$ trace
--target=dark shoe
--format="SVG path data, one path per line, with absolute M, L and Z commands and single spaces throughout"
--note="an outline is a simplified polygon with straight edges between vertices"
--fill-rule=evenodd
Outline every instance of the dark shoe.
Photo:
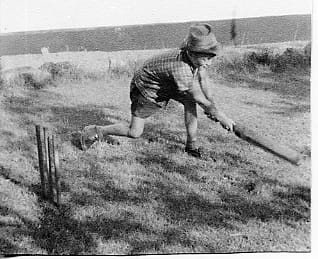
M 81 135 L 80 140 L 81 149 L 84 151 L 85 151 L 91 147 L 98 139 L 97 137 L 93 138 L 94 139 L 90 138 L 87 138 L 83 135 Z
M 86 151 L 89 147 L 95 143 L 97 139 L 91 139 L 85 138 L 82 132 L 79 131 L 71 133 L 71 143 L 77 148 L 81 150 Z
M 190 155 L 197 158 L 201 158 L 201 149 L 199 148 L 194 148 L 186 147 L 185 150 L 186 153 L 187 151 L 188 155 Z
M 80 138 L 80 145 L 82 150 L 85 151 L 92 146 L 95 142 L 99 140 L 99 136 L 97 131 L 97 127 L 95 125 L 92 125 L 85 127 L 82 132 Z
M 82 149 L 81 140 L 81 136 L 82 136 L 81 132 L 77 131 L 78 132 L 72 132 L 70 138 L 71 143 L 77 148 L 80 149 Z

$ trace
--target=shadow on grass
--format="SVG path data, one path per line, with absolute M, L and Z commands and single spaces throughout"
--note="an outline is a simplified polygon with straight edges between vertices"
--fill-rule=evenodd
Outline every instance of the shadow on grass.
M 216 187 L 215 192 L 216 190 L 221 201 L 212 202 L 200 194 L 189 191 L 176 183 L 165 184 L 162 182 L 155 182 L 145 183 L 151 187 L 152 192 L 157 191 L 157 196 L 162 202 L 160 215 L 181 226 L 207 226 L 215 228 L 225 228 L 229 230 L 236 229 L 237 222 L 247 223 L 251 219 L 259 220 L 264 222 L 269 221 L 280 221 L 284 222 L 291 221 L 310 221 L 310 188 L 283 184 L 278 181 L 258 175 L 254 170 L 246 170 L 242 176 L 236 176 L 238 182 L 233 190 Z M 191 182 L 200 183 L 205 181 L 198 174 L 199 167 L 188 165 L 180 165 L 172 160 L 168 157 L 156 154 L 142 153 L 144 154 L 136 159 L 141 164 L 147 167 L 154 175 L 158 173 L 158 165 L 166 172 L 183 175 Z M 223 159 L 226 164 L 232 167 L 253 168 L 260 169 L 258 165 L 248 161 L 237 155 L 226 153 L 225 154 L 214 151 L 214 156 Z M 251 183 L 258 185 L 267 184 L 273 188 L 273 198 L 267 201 L 260 201 L 252 199 L 259 194 L 248 188 Z M 285 191 L 274 191 L 282 187 Z M 240 182 L 247 178 L 248 182 Z
M 69 138 L 68 134 L 73 131 L 82 130 L 85 126 L 93 124 L 100 125 L 108 125 L 113 123 L 109 120 L 121 120 L 121 117 L 120 117 L 103 113 L 103 109 L 116 110 L 115 106 L 106 106 L 108 105 L 101 106 L 95 105 L 63 106 L 50 104 L 50 102 L 46 103 L 39 101 L 40 97 L 40 93 L 35 92 L 31 92 L 27 97 L 16 96 L 10 97 L 6 102 L 6 109 L 9 111 L 19 115 L 19 126 L 27 131 L 31 136 L 34 135 L 34 126 L 36 121 L 46 125 L 49 124 L 54 132 L 63 140 Z M 53 96 L 45 97 L 58 100 L 61 96 L 57 94 L 51 93 L 49 94 Z
M 162 192 L 161 194 L 161 198 L 164 203 L 164 208 L 159 212 L 173 222 L 184 225 L 189 226 L 206 226 L 218 228 L 225 228 L 231 230 L 235 229 L 235 225 L 230 220 L 240 219 L 239 217 L 234 215 L 230 212 L 224 213 L 226 210 L 226 206 L 218 208 L 218 206 L 205 199 L 205 198 L 195 193 L 190 192 L 186 192 L 182 195 L 176 193 L 174 189 L 169 186 L 161 185 Z
M 18 250 L 17 246 L 13 244 L 8 240 L 4 238 L 0 237 L 0 256 L 2 255 L 11 256 L 9 255 L 14 255 Z
M 288 187 L 288 195 L 283 198 L 282 199 L 282 195 L 278 195 L 274 193 L 274 199 L 270 201 L 258 203 L 259 202 L 252 202 L 245 198 L 240 195 L 234 195 L 227 192 L 221 193 L 220 195 L 222 202 L 226 204 L 226 206 L 217 206 L 216 209 L 220 210 L 220 209 L 226 212 L 233 212 L 239 217 L 235 219 L 243 222 L 244 223 L 251 219 L 257 219 L 263 222 L 274 220 L 279 221 L 292 221 L 296 222 L 302 220 L 309 222 L 310 220 L 310 202 L 307 198 L 302 199 L 310 194 L 310 188 L 303 188 L 304 193 L 300 196 L 297 194 L 300 187 Z M 298 197 L 294 200 L 290 199 L 289 195 L 293 197 Z M 303 204 L 303 202 L 307 202 L 308 206 Z
M 214 203 L 195 193 L 189 193 L 185 195 L 176 195 L 171 187 L 166 186 L 162 186 L 162 191 L 161 196 L 166 206 L 162 213 L 167 217 L 176 222 L 181 222 L 185 224 L 208 226 L 216 228 L 225 228 L 232 230 L 236 228 L 237 222 L 247 223 L 249 220 L 254 219 L 264 222 L 273 220 L 286 222 L 291 221 L 296 222 L 302 220 L 310 222 L 310 188 L 288 186 L 288 193 L 274 193 L 274 199 L 270 201 L 258 202 L 253 201 L 245 195 L 237 194 L 227 191 L 219 191 L 219 196 L 222 201 Z
M 90 231 L 100 230 L 101 226 L 92 222 L 88 222 L 84 224 L 72 218 L 68 211 L 68 207 L 63 207 L 58 211 L 50 207 L 45 201 L 40 199 L 40 203 L 43 215 L 41 217 L 39 224 L 30 221 L 17 213 L 12 211 L 0 204 L 0 214 L 4 216 L 8 213 L 19 217 L 22 221 L 24 225 L 23 230 L 24 234 L 30 236 L 34 241 L 35 245 L 42 248 L 50 254 L 76 254 L 89 253 L 97 246 Z M 78 130 L 90 124 L 98 124 L 107 125 L 112 123 L 108 119 L 118 120 L 122 118 L 111 115 L 105 115 L 101 110 L 106 108 L 111 110 L 115 109 L 114 107 L 90 105 L 74 107 L 63 107 L 50 104 L 42 103 L 37 99 L 38 94 L 34 92 L 28 96 L 23 97 L 19 96 L 13 96 L 7 99 L 5 103 L 6 110 L 15 114 L 18 118 L 18 126 L 27 132 L 30 137 L 35 135 L 34 128 L 35 122 L 43 118 L 43 123 L 50 125 L 59 136 L 60 140 L 65 140 L 67 133 L 74 130 Z M 4 131 L 5 138 L 8 138 L 8 146 L 12 152 L 23 153 L 27 159 L 35 160 L 33 156 L 28 155 L 31 151 L 34 156 L 36 142 L 34 137 L 34 146 L 30 144 L 30 139 L 15 139 L 13 134 Z M 115 220 L 106 219 L 102 222 L 98 222 L 104 226 L 103 230 L 100 234 L 111 236 L 116 232 L 118 235 L 123 231 L 128 231 L 136 229 L 142 229 L 142 227 L 133 223 Z M 110 200 L 117 199 L 124 200 L 129 199 L 130 196 L 115 189 L 110 190 L 111 186 L 108 186 L 108 194 L 103 193 L 103 197 Z M 2 250 L 0 251 L 6 254 L 16 253 L 20 250 L 12 244 L 9 239 L 1 238 L 0 242 Z M 12 178 L 13 173 L 6 169 L 1 167 L 1 176 L 17 185 L 23 185 L 25 184 Z M 40 189 L 38 185 L 31 184 L 28 189 L 36 194 L 40 194 Z M 20 229 L 13 230 L 18 235 L 22 234 Z M 59 96 L 52 94 L 51 98 L 59 98 Z M 1 223 L 2 227 L 7 227 L 6 223 Z
M 99 106 L 95 106 L 89 105 L 91 106 L 71 107 L 59 107 L 55 106 L 50 108 L 54 116 L 49 121 L 56 127 L 56 132 L 59 136 L 61 140 L 68 140 L 70 132 L 82 130 L 85 126 L 92 125 L 102 125 L 104 126 L 112 124 L 111 120 L 120 120 L 121 118 L 117 116 L 107 115 L 101 110 L 105 108 L 110 109 L 109 107 L 105 106 L 101 107 Z
M 200 182 L 204 181 L 200 178 L 196 172 L 199 170 L 199 166 L 192 166 L 180 164 L 174 161 L 170 158 L 169 157 L 155 154 L 145 153 L 147 152 L 142 152 L 141 156 L 137 157 L 136 160 L 138 162 L 142 165 L 148 168 L 153 166 L 157 168 L 158 166 L 162 168 L 163 170 L 173 174 L 179 174 L 186 177 L 189 181 Z M 158 175 L 157 171 L 152 173 L 157 173 Z
M 171 144 L 172 143 L 178 146 L 184 146 L 185 142 L 180 135 L 185 135 L 185 129 L 184 127 L 184 132 L 180 131 L 173 131 L 168 129 L 164 124 L 159 122 L 154 124 L 155 123 L 151 123 L 147 122 L 145 125 L 144 133 L 142 134 L 142 138 L 146 139 L 149 142 L 167 143 Z
M 287 73 L 283 75 L 271 72 L 264 73 L 259 73 L 256 75 L 250 76 L 242 74 L 231 74 L 224 77 L 230 83 L 229 86 L 237 86 L 237 82 L 240 82 L 239 86 L 241 87 L 244 86 L 249 88 L 262 90 L 277 93 L 285 97 L 306 98 L 310 96 L 310 75 L 308 74 Z
M 173 254 L 173 252 L 162 251 L 162 246 L 169 246 L 174 245 L 180 248 L 182 247 L 186 247 L 188 251 L 192 249 L 192 253 L 199 253 L 193 250 L 198 245 L 197 241 L 189 239 L 187 236 L 187 230 L 182 227 L 175 228 L 175 227 L 163 231 L 157 235 L 157 239 L 155 240 L 133 241 L 131 244 L 133 248 L 130 253 L 132 255 L 145 254 L 154 253 L 163 254 L 161 253 L 168 254 Z M 205 252 L 213 253 L 215 249 L 209 248 Z M 180 250 L 174 253 L 182 253 Z
M 248 160 L 246 156 L 242 156 L 237 154 L 235 154 L 228 152 L 218 152 L 214 150 L 212 150 L 208 152 L 208 156 L 214 160 L 212 161 L 222 161 L 227 166 L 234 168 L 247 167 L 258 168 L 257 164 L 255 164 L 249 161 Z
M 246 223 L 250 220 L 290 222 L 305 221 L 310 222 L 310 188 L 298 186 L 280 185 L 287 191 L 273 191 L 273 198 L 269 201 L 255 202 L 243 193 L 236 193 L 229 190 L 217 189 L 220 200 L 213 202 L 196 192 L 190 191 L 177 183 L 166 183 L 156 180 L 144 181 L 143 189 L 138 189 L 134 192 L 117 187 L 111 178 L 101 185 L 98 181 L 99 177 L 97 173 L 85 186 L 92 194 L 87 195 L 73 192 L 70 203 L 63 205 L 59 211 L 49 206 L 46 202 L 41 202 L 42 214 L 39 223 L 30 222 L 20 215 L 0 204 L 0 214 L 4 216 L 13 214 L 19 217 L 23 222 L 25 227 L 16 231 L 16 235 L 23 234 L 32 238 L 35 245 L 50 254 L 78 255 L 83 254 L 94 254 L 98 245 L 95 237 L 102 238 L 103 242 L 118 240 L 130 244 L 130 254 L 142 254 L 151 251 L 162 251 L 162 245 L 176 245 L 195 251 L 196 246 L 204 247 L 205 252 L 213 253 L 218 250 L 207 243 L 190 240 L 186 234 L 189 229 L 195 226 L 206 228 L 236 230 L 238 222 Z M 94 206 L 96 198 L 109 202 L 119 203 L 123 205 L 134 204 L 139 206 L 150 201 L 147 197 L 153 197 L 154 193 L 159 204 L 155 212 L 157 217 L 162 217 L 179 228 L 163 227 L 159 230 L 151 230 L 141 222 L 135 220 L 135 215 L 127 210 L 122 218 L 110 218 L 103 216 L 78 220 L 72 215 L 71 208 L 82 206 Z M 188 174 L 194 174 L 196 167 L 179 167 L 167 159 L 160 160 L 152 159 L 148 163 L 158 163 L 167 164 L 165 170 L 175 173 Z M 262 177 L 259 182 L 276 186 L 280 182 Z M 141 233 L 145 236 L 154 236 L 156 239 L 144 240 L 135 239 L 135 233 Z M 6 253 L 11 253 L 15 247 L 4 237 L 3 241 L 7 248 Z M 152 174 L 157 174 L 156 170 L 149 168 Z M 198 180 L 195 176 L 191 180 Z M 4 227 L 6 223 L 1 223 Z
M 84 252 L 88 252 L 95 246 L 94 241 L 91 235 L 80 224 L 69 215 L 67 208 L 62 208 L 58 211 L 49 207 L 44 207 L 40 225 L 35 227 L 33 224 L 29 224 L 29 234 L 34 240 L 37 245 L 47 251 L 51 255 L 55 254 L 56 255 L 62 254 L 67 255 L 76 255 L 80 254 Z
M 137 195 L 115 187 L 114 183 L 110 180 L 102 185 L 102 188 L 97 186 L 92 183 L 87 183 L 85 186 L 94 194 L 89 194 L 83 193 L 74 195 L 71 200 L 73 203 L 84 206 L 85 205 L 89 205 L 96 204 L 96 198 L 100 198 L 107 202 L 120 202 L 134 204 L 141 204 L 147 201 L 147 199 L 141 195 Z
M 12 183 L 17 184 L 22 184 L 24 183 L 20 180 L 22 179 L 17 179 L 14 177 L 12 177 L 12 173 L 10 169 L 6 167 L 1 164 L 0 165 L 0 176 L 7 180 L 10 180 Z
M 138 254 L 153 250 L 158 251 L 162 244 L 176 244 L 192 248 L 198 244 L 188 238 L 184 232 L 194 226 L 220 228 L 235 230 L 238 222 L 246 223 L 248 220 L 275 221 L 296 221 L 303 220 L 310 221 L 310 189 L 305 187 L 284 185 L 262 177 L 260 181 L 273 186 L 280 185 L 288 191 L 273 192 L 274 198 L 269 201 L 255 202 L 244 193 L 237 193 L 227 190 L 215 189 L 219 194 L 220 201 L 213 202 L 196 192 L 187 190 L 179 183 L 164 183 L 157 180 L 144 181 L 144 186 L 139 188 L 133 193 L 128 190 L 120 188 L 110 179 L 103 184 L 98 184 L 99 177 L 98 173 L 92 175 L 92 178 L 83 180 L 87 189 L 93 195 L 86 195 L 73 191 L 70 203 L 64 206 L 58 211 L 50 207 L 44 202 L 40 202 L 42 213 L 39 223 L 31 222 L 0 204 L 0 214 L 10 213 L 15 214 L 25 223 L 24 234 L 32 237 L 36 245 L 51 254 L 60 254 L 73 255 L 94 253 L 98 245 L 95 236 L 99 236 L 104 240 L 119 240 L 129 243 L 131 247 L 130 254 Z M 101 123 L 105 125 L 110 124 L 110 119 L 121 119 L 117 117 L 105 115 L 99 106 L 64 107 L 39 105 L 31 100 L 15 99 L 7 104 L 7 109 L 20 115 L 21 122 L 20 126 L 30 132 L 33 132 L 33 121 L 29 114 L 38 116 L 42 113 L 47 113 L 51 112 L 52 116 L 48 117 L 48 121 L 54 126 L 63 139 L 68 131 L 72 131 L 87 125 Z M 109 202 L 118 202 L 124 205 L 131 204 L 137 204 L 141 206 L 155 195 L 159 203 L 156 213 L 158 217 L 162 217 L 181 228 L 164 228 L 159 231 L 151 230 L 141 222 L 136 222 L 133 214 L 126 212 L 126 217 L 115 219 L 106 217 L 82 220 L 80 221 L 74 218 L 70 209 L 77 206 L 92 205 L 97 194 L 100 199 Z M 158 151 L 153 153 L 145 152 L 138 153 L 137 162 L 149 168 L 150 174 L 158 174 L 158 166 L 169 173 L 180 174 L 192 182 L 201 183 L 202 179 L 198 175 L 199 167 L 179 164 L 167 156 L 158 156 L 162 153 Z M 179 132 L 164 130 L 164 134 L 156 125 L 150 125 L 145 136 L 148 140 L 159 141 L 155 136 L 159 136 L 171 142 L 177 147 L 181 147 L 183 143 L 178 136 Z M 224 160 L 225 164 L 236 168 L 242 164 L 255 166 L 238 155 L 211 151 L 210 156 Z M 147 235 L 156 235 L 156 240 L 133 240 L 137 231 Z M 8 253 L 16 247 L 8 240 L 3 237 L 1 241 L 8 249 Z M 216 249 L 205 244 L 211 253 Z M 21 230 L 16 230 L 18 235 Z M 10 171 L 4 173 L 10 175 Z M 66 191 L 71 192 L 70 187 Z M 39 191 L 34 189 L 35 194 Z M 26 152 L 28 147 L 24 147 Z
M 294 104 L 296 105 L 291 105 L 288 107 L 280 107 L 275 111 L 271 112 L 278 115 L 287 116 L 289 117 L 294 116 L 297 114 L 301 114 L 305 113 L 310 112 L 311 106 L 310 108 L 310 104 Z
M 248 105 L 255 107 L 255 106 L 264 109 L 268 110 L 268 113 L 280 115 L 290 117 L 294 116 L 298 114 L 302 114 L 308 112 L 310 112 L 310 104 L 300 104 L 288 101 L 282 101 L 280 102 L 276 104 L 278 105 L 265 105 L 254 102 L 244 102 Z
M 29 135 L 27 136 L 14 136 L 7 138 L 6 137 L 6 142 L 5 149 L 7 152 L 12 153 L 12 156 L 17 152 L 19 153 L 19 156 L 26 158 L 27 161 L 36 161 L 37 157 L 36 156 L 35 141 L 35 137 Z M 14 157 L 9 157 L 11 158 L 10 159 L 14 160 Z M 0 132 L 0 136 L 2 135 Z
M 90 249 L 95 246 L 94 241 L 91 235 L 84 226 L 82 226 L 68 215 L 68 209 L 64 206 L 58 211 L 47 204 L 42 207 L 42 214 L 40 218 L 40 222 L 34 222 L 27 219 L 15 212 L 7 208 L 8 214 L 19 218 L 24 224 L 15 230 L 15 235 L 22 236 L 27 236 L 32 238 L 32 242 L 35 246 L 35 248 L 42 248 L 47 254 L 54 255 L 64 254 L 65 255 L 77 255 L 84 252 L 89 253 Z M 3 238 L 3 242 L 6 242 L 8 248 L 3 251 L 6 254 L 17 254 L 21 253 L 19 249 L 11 244 L 9 240 Z M 2 224 L 5 225 L 9 226 L 9 224 Z M 4 208 L 1 204 L 2 209 Z

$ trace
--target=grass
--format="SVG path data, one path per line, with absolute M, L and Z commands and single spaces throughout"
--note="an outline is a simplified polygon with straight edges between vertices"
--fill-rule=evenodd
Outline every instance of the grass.
M 114 77 L 106 75 L 100 78 L 80 80 L 57 80 L 55 86 L 49 85 L 39 89 L 19 87 L 1 90 L 0 137 L 0 228 L 0 254 L 50 254 L 61 255 L 102 254 L 112 255 L 198 253 L 265 252 L 281 251 L 296 252 L 307 252 L 311 250 L 310 239 L 311 175 L 309 158 L 299 167 L 293 166 L 227 133 L 199 112 L 199 142 L 204 148 L 204 159 L 197 159 L 187 156 L 183 151 L 186 136 L 183 124 L 183 108 L 177 103 L 171 102 L 165 110 L 149 119 L 143 136 L 137 140 L 116 137 L 120 142 L 119 146 L 98 142 L 87 152 L 82 152 L 71 145 L 69 138 L 72 131 L 80 129 L 89 124 L 109 124 L 119 122 L 128 123 L 130 118 L 129 105 L 129 76 Z M 264 135 L 290 146 L 310 158 L 311 143 L 310 128 L 309 76 L 307 72 L 294 75 L 287 73 L 277 75 L 265 68 L 257 73 L 240 74 L 241 80 L 222 75 L 211 79 L 218 106 L 231 117 Z M 37 122 L 48 127 L 57 136 L 62 174 L 62 208 L 58 211 L 39 196 L 39 178 L 34 126 Z M 92 67 L 103 60 L 97 60 Z

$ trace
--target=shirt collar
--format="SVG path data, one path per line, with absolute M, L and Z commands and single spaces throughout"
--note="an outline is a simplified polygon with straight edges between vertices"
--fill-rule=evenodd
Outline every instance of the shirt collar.
M 193 73 L 196 69 L 196 68 L 193 64 L 188 56 L 186 49 L 181 49 L 181 54 L 182 60 L 190 66 Z

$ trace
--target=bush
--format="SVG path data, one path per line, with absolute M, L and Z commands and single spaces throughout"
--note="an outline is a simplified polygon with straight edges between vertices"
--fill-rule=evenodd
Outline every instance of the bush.
M 310 64 L 311 56 L 311 42 L 309 42 L 304 48 L 304 54 L 307 59 L 308 59 L 308 60 Z
M 223 74 L 232 74 L 241 73 L 245 74 L 250 73 L 255 73 L 262 67 L 267 67 L 273 72 L 277 73 L 281 73 L 287 71 L 301 70 L 302 71 L 310 69 L 310 55 L 303 50 L 297 50 L 292 48 L 288 48 L 281 54 L 276 54 L 275 56 L 272 50 L 266 48 L 257 52 L 254 51 L 241 54 L 232 55 L 227 57 L 221 57 L 217 63 L 216 67 L 216 71 Z
M 262 52 L 258 52 L 258 53 L 254 51 L 250 53 L 247 54 L 247 57 L 250 61 L 260 65 L 267 66 L 265 65 L 269 66 L 271 64 L 273 57 L 273 51 L 270 50 L 266 48 L 262 50 L 260 51 Z
M 52 78 L 54 81 L 62 78 L 66 79 L 75 80 L 82 80 L 86 73 L 81 69 L 80 69 L 76 66 L 73 65 L 69 62 L 60 62 L 56 63 L 50 62 L 46 62 L 48 63 L 45 63 L 39 67 L 40 70 L 49 72 L 51 74 Z
M 52 83 L 52 79 L 50 74 L 41 70 L 30 67 L 18 67 L 18 68 L 6 70 L 1 73 L 1 81 L 2 88 L 23 87 L 33 88 L 38 89 L 45 87 L 47 85 Z
M 278 73 L 280 73 L 284 72 L 288 70 L 306 70 L 310 68 L 310 58 L 306 57 L 305 53 L 302 52 L 298 50 L 292 48 L 288 48 L 282 53 L 284 54 L 276 54 L 274 57 L 272 63 L 271 61 L 270 67 L 271 71 Z
M 117 79 L 126 76 L 131 78 L 133 74 L 138 66 L 140 62 L 138 61 L 131 60 L 128 62 L 123 64 L 119 62 L 112 62 L 110 66 L 106 69 L 99 71 L 87 71 L 78 67 L 78 66 L 74 65 L 69 62 L 60 62 L 56 63 L 50 62 L 45 63 L 39 67 L 40 70 L 49 72 L 51 75 L 54 81 L 60 80 L 64 80 L 79 81 L 87 79 L 93 80 L 97 80 L 104 79 L 108 77 Z
M 132 77 L 134 73 L 139 67 L 143 62 L 143 60 L 129 60 L 127 63 L 123 64 L 116 64 L 109 67 L 108 71 L 107 71 L 109 76 L 112 78 L 119 78 L 123 76 L 130 77 Z
M 3 83 L 2 70 L 1 62 L 0 63 L 0 91 L 3 87 Z M 1 58 L 0 60 L 1 61 Z
M 245 73 L 243 74 L 250 73 L 255 73 L 257 70 L 257 64 L 254 59 L 250 58 L 249 54 L 245 54 L 243 55 L 238 56 L 224 57 L 220 58 L 217 62 L 217 69 L 216 69 L 218 73 L 226 74 L 241 73 Z

